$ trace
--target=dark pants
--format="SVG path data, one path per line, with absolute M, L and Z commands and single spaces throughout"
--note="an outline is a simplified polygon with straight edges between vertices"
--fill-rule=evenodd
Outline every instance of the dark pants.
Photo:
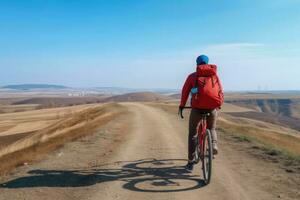
M 188 157 L 189 161 L 192 161 L 194 158 L 194 154 L 196 146 L 195 139 L 194 139 L 197 133 L 196 134 L 196 129 L 199 121 L 200 121 L 202 116 L 201 113 L 202 112 L 204 111 L 207 112 L 206 110 L 192 109 L 190 114 L 189 123 L 189 129 L 188 148 Z M 216 126 L 217 118 L 217 110 L 215 109 L 209 112 L 211 113 L 210 115 L 207 119 L 207 128 L 210 129 L 212 136 L 212 140 L 216 142 L 217 140 Z

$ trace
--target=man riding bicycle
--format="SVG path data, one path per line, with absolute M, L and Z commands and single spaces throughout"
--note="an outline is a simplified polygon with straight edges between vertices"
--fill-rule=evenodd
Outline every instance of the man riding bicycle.
M 188 98 L 191 92 L 192 97 L 191 100 L 191 105 L 192 109 L 190 114 L 189 123 L 188 151 L 188 162 L 186 166 L 186 170 L 192 171 L 194 163 L 194 154 L 196 146 L 195 140 L 197 125 L 201 119 L 203 111 L 211 113 L 207 119 L 207 128 L 211 131 L 212 137 L 213 152 L 215 155 L 218 153 L 217 140 L 216 126 L 218 111 L 217 111 L 221 106 L 223 104 L 224 100 L 223 92 L 221 83 L 217 75 L 217 65 L 208 64 L 209 58 L 204 55 L 200 55 L 196 60 L 197 66 L 197 70 L 193 73 L 188 76 L 182 89 L 181 100 L 179 108 L 179 114 L 181 114 L 184 108 Z

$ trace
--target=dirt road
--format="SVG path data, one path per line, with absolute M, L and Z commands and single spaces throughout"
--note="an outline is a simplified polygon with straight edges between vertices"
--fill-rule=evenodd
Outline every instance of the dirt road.
M 127 107 L 130 114 L 123 116 L 101 128 L 93 135 L 68 144 L 50 155 L 40 162 L 23 166 L 17 169 L 11 174 L 1 179 L 0 200 L 37 199 L 59 200 L 64 199 L 99 199 L 103 200 L 112 199 L 129 199 L 133 200 L 144 199 L 199 199 L 203 200 L 208 199 L 236 200 L 259 199 L 265 200 L 278 198 L 287 199 L 297 199 L 300 195 L 296 187 L 291 187 L 288 191 L 278 183 L 284 175 L 281 169 L 272 168 L 271 164 L 262 161 L 258 163 L 258 159 L 250 156 L 245 152 L 237 149 L 227 141 L 220 138 L 220 153 L 214 161 L 212 183 L 208 186 L 204 186 L 200 167 L 196 167 L 193 173 L 186 173 L 183 167 L 186 163 L 187 149 L 186 121 L 179 120 L 175 114 L 172 115 L 160 109 L 137 103 L 122 104 Z

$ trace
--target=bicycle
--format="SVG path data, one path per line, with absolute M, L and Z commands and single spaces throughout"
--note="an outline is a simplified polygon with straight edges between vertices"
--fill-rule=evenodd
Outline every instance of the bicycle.
M 194 163 L 197 164 L 201 159 L 202 165 L 202 170 L 205 184 L 209 184 L 211 179 L 212 171 L 213 150 L 212 147 L 212 138 L 211 133 L 209 129 L 207 129 L 207 117 L 211 114 L 208 112 L 204 112 L 200 114 L 202 115 L 201 119 L 198 123 L 196 130 L 197 134 L 195 138 L 196 146 L 195 152 L 194 155 Z M 184 109 L 191 109 L 191 107 L 184 107 Z M 181 112 L 181 118 L 183 119 L 184 117 Z

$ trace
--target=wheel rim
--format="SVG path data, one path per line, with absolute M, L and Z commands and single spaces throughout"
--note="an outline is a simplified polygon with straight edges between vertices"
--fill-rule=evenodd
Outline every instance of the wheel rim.
M 212 166 L 211 167 L 212 161 L 212 151 L 210 143 L 211 142 L 210 133 L 208 132 L 205 137 L 204 140 L 203 156 L 203 160 L 202 160 L 204 180 L 207 185 L 210 181 Z
M 197 164 L 199 162 L 200 158 L 200 152 L 198 140 L 198 136 L 197 139 L 197 141 L 195 146 L 196 146 L 195 152 L 194 155 L 194 162 Z
M 209 147 L 208 140 L 205 140 L 205 146 L 204 153 L 204 157 L 205 173 L 205 177 L 207 180 L 208 176 L 209 171 L 208 173 L 208 171 L 210 163 L 209 162 Z

